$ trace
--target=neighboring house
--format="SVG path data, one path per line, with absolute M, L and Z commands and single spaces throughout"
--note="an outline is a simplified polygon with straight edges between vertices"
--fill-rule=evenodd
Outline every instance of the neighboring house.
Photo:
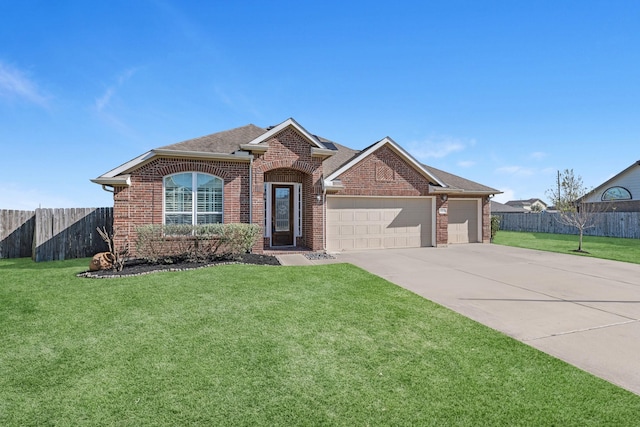
M 588 203 L 596 203 L 600 204 L 605 203 L 602 210 L 625 212 L 636 212 L 640 211 L 640 161 L 636 161 L 630 166 L 592 190 L 585 196 L 581 199 Z
M 541 212 L 547 210 L 547 205 L 541 200 L 537 198 L 531 198 L 533 199 L 521 200 L 515 200 L 506 202 L 506 206 L 507 205 L 517 208 L 521 208 L 525 210 L 531 212 Z
M 491 206 L 491 214 L 498 213 L 521 213 L 530 212 L 520 207 L 516 207 L 505 204 L 500 203 L 492 200 L 490 204 Z
M 436 246 L 452 243 L 490 242 L 490 197 L 500 191 L 419 163 L 392 139 L 387 137 L 362 150 L 354 150 L 310 133 L 292 118 L 266 129 L 250 125 L 154 149 L 92 180 L 114 194 L 114 228 L 118 248 L 128 242 L 130 249 L 135 249 L 136 227 L 148 224 L 254 223 L 263 227 L 263 238 L 253 247 L 254 252 L 291 247 L 333 251 L 361 249 Z

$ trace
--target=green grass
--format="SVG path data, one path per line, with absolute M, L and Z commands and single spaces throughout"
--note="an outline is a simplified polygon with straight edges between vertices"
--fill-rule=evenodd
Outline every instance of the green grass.
M 588 253 L 578 253 L 574 251 L 578 248 L 578 236 L 574 235 L 504 231 L 498 231 L 494 240 L 495 244 L 563 253 L 634 263 L 640 263 L 640 239 L 615 238 L 591 236 L 584 236 L 582 249 Z
M 73 274 L 84 270 L 89 260 L 40 263 L 22 260 L 0 260 L 0 426 L 51 425 L 62 426 L 91 425 L 141 426 L 150 425 L 283 425 L 399 425 L 537 425 L 637 425 L 640 412 L 640 397 L 584 372 L 348 264 L 307 267 L 277 267 L 230 265 L 186 272 L 164 273 L 121 279 L 80 279 Z

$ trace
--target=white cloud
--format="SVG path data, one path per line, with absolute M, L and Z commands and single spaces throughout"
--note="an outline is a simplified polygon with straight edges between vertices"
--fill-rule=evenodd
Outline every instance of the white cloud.
M 515 200 L 515 191 L 509 188 L 503 188 L 499 190 L 503 192 L 502 194 L 498 194 L 494 196 L 493 200 L 499 203 L 503 203 L 503 204 L 511 200 Z
M 505 166 L 497 169 L 496 168 L 496 172 L 502 174 L 506 174 L 518 176 L 531 176 L 535 174 L 534 170 L 530 168 L 526 168 L 521 166 Z
M 547 157 L 547 153 L 538 151 L 536 152 L 531 153 L 529 157 L 533 159 L 540 160 L 546 157 Z
M 457 164 L 459 167 L 466 168 L 474 166 L 476 163 L 475 161 L 471 161 L 467 160 L 469 161 L 459 161 Z
M 253 116 L 262 118 L 264 116 L 256 106 L 253 100 L 241 93 L 234 93 L 232 97 L 229 93 L 219 86 L 215 86 L 214 90 L 219 100 L 228 107 L 236 111 L 253 115 Z
M 26 76 L 23 72 L 7 64 L 0 62 L 0 98 L 10 99 L 15 98 L 21 99 L 34 104 L 44 107 L 48 107 L 48 102 L 49 98 L 39 89 L 37 84 Z
M 422 141 L 412 142 L 407 145 L 408 151 L 418 159 L 423 161 L 434 158 L 442 158 L 454 153 L 463 151 L 466 147 L 475 145 L 475 140 L 471 139 L 465 140 L 448 136 L 434 136 Z
M 16 184 L 9 183 L 0 187 L 0 209 L 25 210 L 33 210 L 40 207 L 45 208 L 57 208 L 72 207 L 76 206 L 72 200 L 58 195 L 52 186 L 51 191 L 46 193 L 34 188 L 24 188 Z
M 95 107 L 98 112 L 102 112 L 110 103 L 117 90 L 134 75 L 138 68 L 131 68 L 126 70 L 116 78 L 116 82 L 108 87 L 102 95 L 95 100 Z
M 95 104 L 96 108 L 99 112 L 103 110 L 109 103 L 115 91 L 115 88 L 111 87 L 109 87 L 102 96 L 97 99 L 96 100 Z

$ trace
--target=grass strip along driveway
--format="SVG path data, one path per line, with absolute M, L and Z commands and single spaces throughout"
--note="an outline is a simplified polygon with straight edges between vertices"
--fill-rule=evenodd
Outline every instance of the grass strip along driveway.
M 185 272 L 161 273 L 121 279 L 83 279 L 73 276 L 84 269 L 88 260 L 40 263 L 22 260 L 0 260 L 0 424 L 5 426 L 42 425 L 535 425 L 634 425 L 638 420 L 640 397 L 617 387 L 348 264 L 307 267 L 281 267 L 230 265 Z
M 562 253 L 579 255 L 625 262 L 640 264 L 640 239 L 584 236 L 583 249 L 586 253 L 579 253 L 575 252 L 578 246 L 578 236 L 558 234 L 504 231 L 500 230 L 496 235 L 493 243 L 502 245 Z

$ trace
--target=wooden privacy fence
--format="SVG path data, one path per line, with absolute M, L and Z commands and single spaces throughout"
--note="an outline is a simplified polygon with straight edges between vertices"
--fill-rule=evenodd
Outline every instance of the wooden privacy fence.
M 107 245 L 96 232 L 97 227 L 105 227 L 111 233 L 113 221 L 113 208 L 68 208 L 66 209 L 37 209 L 33 211 L 0 210 L 0 258 L 32 257 L 35 262 L 88 257 L 100 252 L 107 250 Z
M 578 234 L 577 228 L 565 225 L 558 221 L 559 213 L 544 213 L 494 213 L 493 215 L 500 217 L 500 230 L 549 233 L 562 234 Z M 584 235 L 596 236 L 630 238 L 640 238 L 640 212 L 605 212 L 593 214 L 596 216 L 596 226 L 585 230 Z

